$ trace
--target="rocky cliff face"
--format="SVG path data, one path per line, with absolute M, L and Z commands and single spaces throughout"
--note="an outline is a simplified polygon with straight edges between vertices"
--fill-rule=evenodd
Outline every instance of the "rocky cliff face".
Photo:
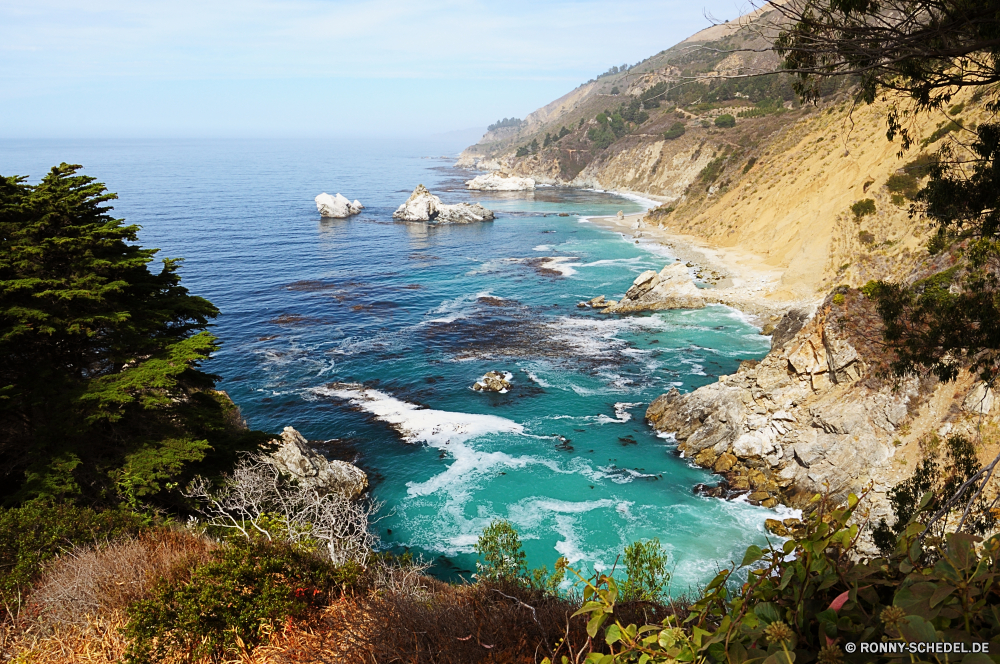
M 347 462 L 336 460 L 330 461 L 313 449 L 308 442 L 298 431 L 291 427 L 285 427 L 279 439 L 272 442 L 279 444 L 277 450 L 269 456 L 269 462 L 285 474 L 321 493 L 339 493 L 351 499 L 358 498 L 368 486 L 367 476 L 362 470 Z
M 724 476 L 718 487 L 704 487 L 708 494 L 731 498 L 745 493 L 753 504 L 805 506 L 814 494 L 828 492 L 838 499 L 872 486 L 874 503 L 884 505 L 886 491 L 910 472 L 920 444 L 930 435 L 968 427 L 976 408 L 986 412 L 994 405 L 989 390 L 966 377 L 955 384 L 922 384 L 915 376 L 897 383 L 875 379 L 871 362 L 878 361 L 853 345 L 829 304 L 812 316 L 801 310 L 791 310 L 775 331 L 772 350 L 761 362 L 744 362 L 737 373 L 684 395 L 675 390 L 656 399 L 647 410 L 646 418 L 657 431 L 674 434 L 680 454 Z

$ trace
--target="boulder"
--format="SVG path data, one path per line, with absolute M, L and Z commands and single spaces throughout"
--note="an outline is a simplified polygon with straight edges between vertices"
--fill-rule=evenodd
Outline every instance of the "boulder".
M 513 377 L 511 373 L 501 373 L 497 371 L 489 371 L 473 385 L 472 389 L 476 391 L 486 391 L 497 392 L 502 394 L 507 393 L 511 386 L 511 380 Z
M 980 414 L 985 415 L 991 412 L 995 404 L 995 398 L 992 389 L 983 382 L 978 382 L 972 389 L 965 398 L 962 405 L 962 409 L 978 415 Z
M 787 537 L 789 533 L 783 522 L 778 520 L 768 518 L 770 519 L 765 519 L 765 529 L 770 532 L 780 537 Z
M 337 460 L 331 461 L 313 449 L 305 438 L 292 427 L 285 427 L 279 440 L 272 441 L 279 444 L 278 449 L 267 457 L 268 461 L 284 474 L 288 475 L 305 485 L 312 487 L 321 493 L 339 493 L 351 499 L 357 498 L 368 486 L 367 476 L 362 470 L 349 463 Z
M 802 328 L 812 315 L 809 310 L 801 308 L 796 308 L 788 311 L 777 324 L 771 334 L 771 349 L 778 349 L 793 338 Z
M 624 218 L 624 214 L 622 210 L 619 210 L 616 215 L 618 220 L 623 220 Z
M 465 182 L 468 189 L 473 190 L 496 191 L 508 191 L 531 190 L 535 189 L 535 180 L 531 178 L 525 178 L 513 176 L 507 176 L 497 172 L 493 172 L 480 175 L 471 180 Z
M 659 271 L 647 270 L 637 277 L 622 299 L 613 305 L 605 308 L 604 313 L 617 313 L 658 310 L 703 308 L 705 304 L 704 298 L 692 281 L 686 267 L 680 263 L 672 263 Z
M 331 196 L 325 192 L 315 197 L 315 201 L 319 212 L 322 217 L 335 218 L 344 218 L 358 213 L 365 207 L 357 200 L 351 202 L 345 197 L 338 192 L 335 196 Z
M 494 216 L 493 212 L 479 204 L 462 203 L 451 205 L 442 204 L 440 198 L 430 193 L 424 185 L 420 184 L 415 189 L 411 195 L 393 214 L 393 218 L 402 221 L 449 223 L 468 223 L 493 220 Z

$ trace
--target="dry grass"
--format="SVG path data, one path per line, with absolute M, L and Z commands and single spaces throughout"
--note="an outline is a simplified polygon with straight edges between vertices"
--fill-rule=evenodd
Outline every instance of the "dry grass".
M 210 541 L 187 532 L 162 529 L 101 547 L 74 549 L 53 562 L 16 618 L 0 625 L 0 660 L 20 662 L 118 662 L 128 642 L 119 633 L 125 622 L 124 611 L 129 604 L 145 596 L 152 584 L 162 577 L 183 577 L 197 564 L 207 561 L 214 544 Z
M 512 585 L 450 585 L 423 575 L 425 566 L 376 563 L 370 567 L 362 590 L 349 591 L 306 620 L 288 621 L 251 652 L 241 648 L 211 664 L 432 664 L 534 664 L 560 647 L 559 654 L 567 654 L 567 645 L 584 654 L 592 648 L 585 631 L 585 618 L 570 618 L 580 602 Z M 125 607 L 146 595 L 157 578 L 184 579 L 197 564 L 208 560 L 214 544 L 188 533 L 162 530 L 95 549 L 74 551 L 57 560 L 48 570 L 19 619 L 0 625 L 0 660 L 24 664 L 108 664 L 121 661 L 130 643 L 121 633 L 127 621 Z M 637 603 L 619 605 L 618 619 L 625 623 L 659 622 L 666 616 L 665 607 Z

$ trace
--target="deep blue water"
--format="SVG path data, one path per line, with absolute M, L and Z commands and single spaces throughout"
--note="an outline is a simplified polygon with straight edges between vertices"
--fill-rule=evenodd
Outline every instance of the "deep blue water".
M 492 518 L 508 518 L 519 528 L 531 565 L 551 565 L 562 554 L 578 567 L 609 567 L 630 541 L 658 536 L 670 551 L 676 592 L 707 580 L 751 543 L 763 543 L 766 509 L 695 496 L 691 487 L 712 477 L 674 454 L 671 440 L 656 437 L 641 419 L 648 402 L 674 385 L 687 391 L 735 370 L 740 360 L 764 356 L 769 341 L 737 313 L 721 306 L 615 319 L 574 306 L 600 293 L 618 298 L 642 270 L 661 268 L 670 256 L 586 222 L 586 217 L 641 210 L 640 203 L 611 194 L 555 188 L 496 194 L 466 192 L 461 182 L 472 175 L 450 167 L 459 146 L 441 143 L 261 141 L 0 141 L 0 175 L 28 174 L 33 182 L 59 161 L 76 162 L 118 194 L 116 214 L 142 226 L 141 242 L 184 260 L 183 284 L 222 309 L 213 331 L 224 345 L 208 365 L 254 427 L 277 432 L 289 424 L 313 440 L 331 440 L 332 454 L 355 461 L 369 472 L 375 496 L 387 504 L 377 527 L 387 547 L 408 548 L 434 560 L 441 575 L 474 570 L 473 543 Z M 391 213 L 420 182 L 449 202 L 476 199 L 499 214 L 491 224 L 444 226 L 392 222 Z M 349 220 L 321 220 L 312 199 L 323 191 L 360 199 L 367 209 Z M 513 389 L 505 395 L 474 393 L 470 385 L 492 368 L 513 374 Z

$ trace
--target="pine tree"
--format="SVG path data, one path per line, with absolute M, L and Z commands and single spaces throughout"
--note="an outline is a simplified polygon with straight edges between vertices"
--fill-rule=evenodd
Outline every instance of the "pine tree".
M 29 185 L 23 177 L 0 177 L 0 461 L 1 495 L 14 502 L 37 496 L 78 497 L 97 502 L 132 501 L 161 492 L 169 481 L 181 481 L 192 464 L 225 467 L 237 450 L 256 447 L 260 438 L 233 426 L 236 407 L 214 388 L 214 377 L 196 368 L 217 348 L 217 339 L 205 330 L 219 311 L 206 299 L 190 295 L 180 284 L 179 259 L 164 259 L 158 273 L 148 269 L 157 251 L 136 245 L 138 227 L 109 216 L 115 196 L 92 178 L 76 174 L 80 166 L 63 164 L 52 169 L 38 185 Z

